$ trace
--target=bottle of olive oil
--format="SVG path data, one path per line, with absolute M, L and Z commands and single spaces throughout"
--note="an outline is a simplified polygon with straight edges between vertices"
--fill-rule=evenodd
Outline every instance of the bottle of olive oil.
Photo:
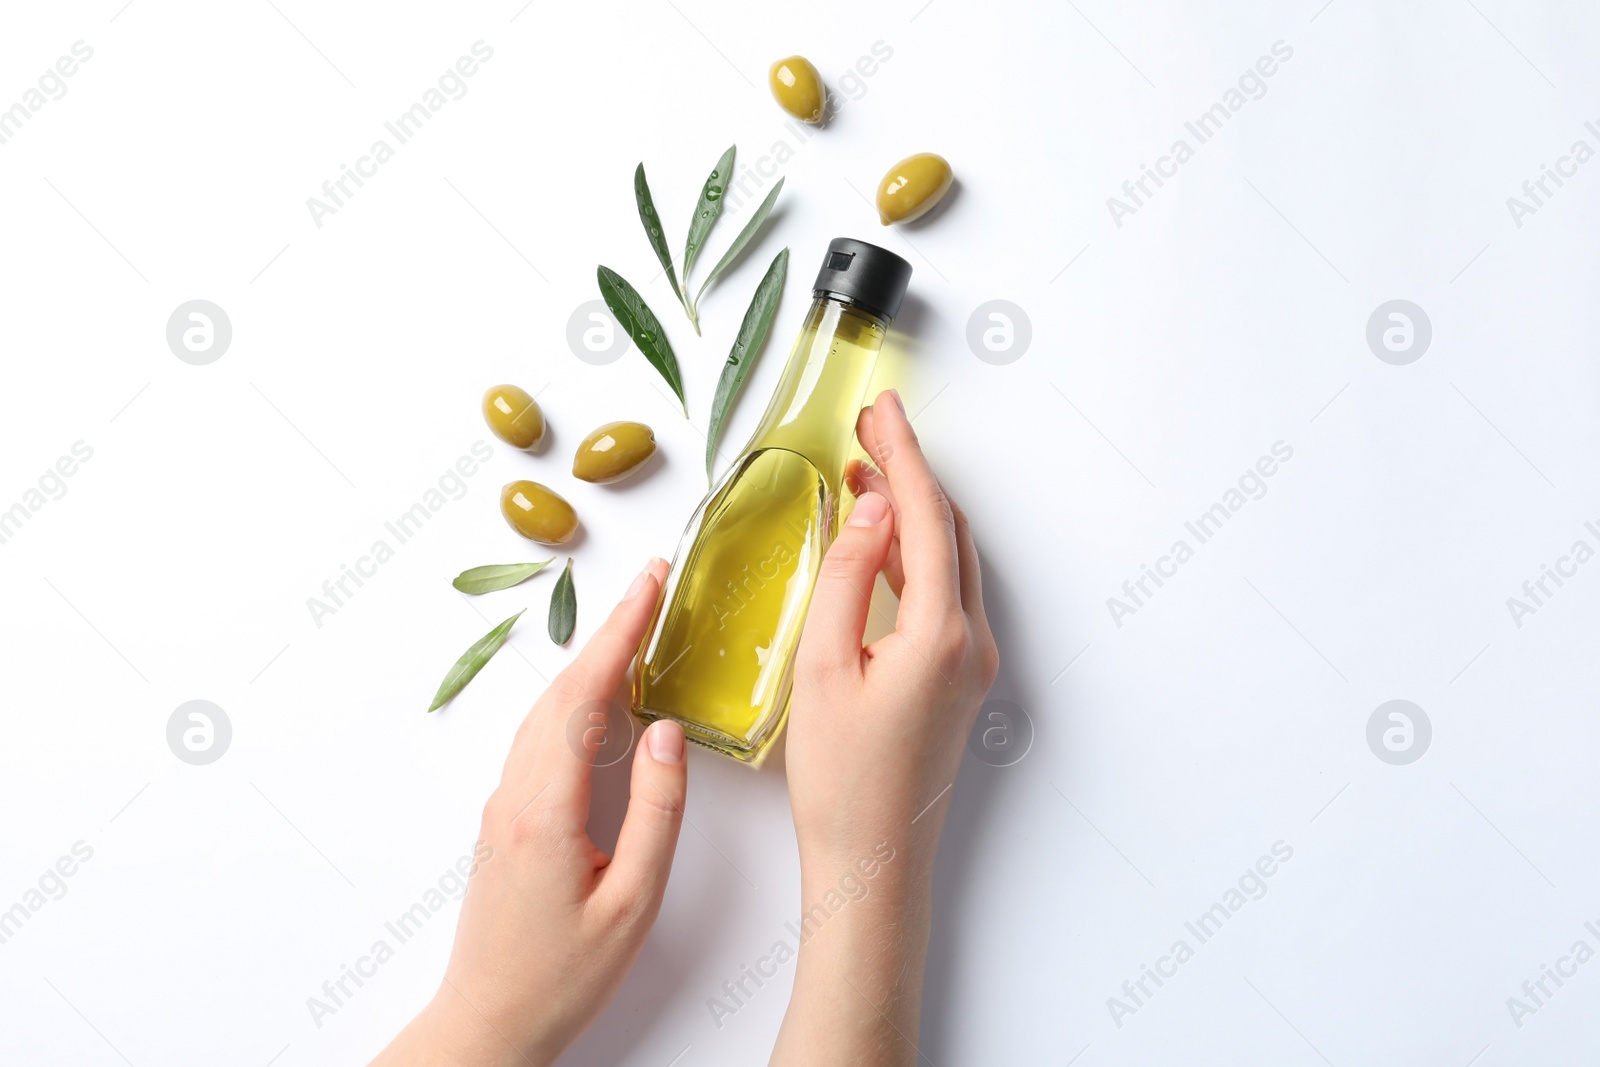
M 854 437 L 854 428 L 887 327 L 899 309 L 912 271 L 906 260 L 876 246 L 849 239 L 832 240 L 814 287 L 812 304 L 778 386 L 750 443 L 691 517 L 639 658 L 632 708 L 642 719 L 670 718 L 679 722 L 691 740 L 757 765 L 780 732 L 787 714 L 794 658 L 821 561 L 836 531 L 838 494 Z

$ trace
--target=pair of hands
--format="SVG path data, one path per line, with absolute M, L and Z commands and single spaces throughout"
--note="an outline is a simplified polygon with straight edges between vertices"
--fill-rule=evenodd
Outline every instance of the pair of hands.
M 790 1006 L 773 1057 L 773 1063 L 912 1062 L 930 914 L 931 871 L 947 800 L 974 717 L 997 671 L 998 658 L 982 607 L 978 558 L 965 520 L 930 471 L 897 394 L 886 392 L 857 421 L 858 439 L 877 465 L 853 464 L 848 476 L 859 500 L 824 559 L 798 652 L 788 728 L 787 775 L 802 865 L 802 900 L 810 905 L 887 848 L 894 859 L 879 866 L 870 891 L 802 945 Z M 493 853 L 471 878 L 444 981 L 432 1002 L 375 1061 L 374 1067 L 446 1062 L 469 1067 L 549 1065 L 601 1012 L 634 962 L 659 911 L 678 837 L 688 785 L 684 735 L 670 720 L 651 723 L 634 754 L 630 801 L 613 857 L 602 853 L 587 836 L 591 766 L 567 744 L 569 724 L 587 703 L 609 701 L 621 684 L 654 612 L 668 565 L 653 559 L 593 638 L 536 703 L 516 734 L 500 782 L 484 809 L 480 836 Z M 895 633 L 862 647 L 875 577 L 882 570 L 900 601 Z

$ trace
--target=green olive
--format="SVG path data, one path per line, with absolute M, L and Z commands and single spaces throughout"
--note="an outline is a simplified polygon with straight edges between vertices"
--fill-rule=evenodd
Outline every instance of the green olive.
M 482 404 L 484 417 L 491 430 L 497 437 L 516 448 L 531 451 L 539 446 L 545 435 L 546 428 L 541 409 L 526 391 L 515 385 L 498 385 L 485 392 Z
M 637 471 L 656 452 L 656 443 L 652 429 L 641 423 L 621 421 L 605 424 L 588 435 L 579 446 L 573 464 L 573 475 L 583 481 L 603 484 L 620 480 Z
M 510 525 L 523 536 L 546 545 L 559 545 L 569 541 L 577 530 L 578 520 L 575 512 L 569 503 L 544 485 L 531 481 L 521 480 L 509 483 L 502 488 L 501 499 L 502 512 Z
M 826 101 L 826 90 L 815 67 L 803 57 L 797 55 L 775 61 L 769 69 L 769 85 L 776 100 L 786 112 L 808 123 L 819 124 L 823 121 Z
M 949 190 L 953 182 L 953 172 L 948 162 L 941 156 L 931 153 L 919 153 L 897 163 L 884 177 L 878 187 L 876 202 L 882 224 L 886 226 L 893 222 L 909 222 L 918 218 L 934 207 Z

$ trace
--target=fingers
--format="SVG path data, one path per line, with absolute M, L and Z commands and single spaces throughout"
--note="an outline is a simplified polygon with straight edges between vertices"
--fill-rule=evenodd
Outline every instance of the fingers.
M 633 765 L 629 803 L 612 861 L 602 874 L 594 894 L 612 914 L 634 915 L 643 919 L 646 929 L 658 911 L 668 879 L 682 822 L 687 785 L 684 730 L 675 722 L 659 719 L 646 729 L 637 748 Z
M 862 408 L 858 415 L 856 426 L 856 436 L 862 447 L 872 459 L 874 463 L 878 462 L 878 445 L 874 423 L 875 400 L 873 405 Z M 883 399 L 881 393 L 879 399 Z
M 863 637 L 875 578 L 888 557 L 895 521 L 887 498 L 871 492 L 860 498 L 822 561 L 803 632 L 799 655 L 814 663 L 860 670 Z
M 951 502 L 958 551 L 960 594 L 963 608 L 969 617 L 986 625 L 986 619 L 983 606 L 980 563 L 968 520 L 963 510 Z
M 592 761 L 591 742 L 597 738 L 590 724 L 604 715 L 649 626 L 667 570 L 667 563 L 655 558 L 648 563 L 606 621 L 574 659 L 552 682 L 518 729 L 503 773 L 502 787 L 531 798 L 547 788 L 547 798 L 581 828 L 587 818 Z
M 651 559 L 603 625 L 590 639 L 573 662 L 558 675 L 554 688 L 567 700 L 604 699 L 613 693 L 637 652 L 654 611 L 656 596 L 667 574 L 667 564 L 659 559 Z
M 905 582 L 902 597 L 902 617 L 911 619 L 916 626 L 930 626 L 960 605 L 958 558 L 952 508 L 927 462 L 897 394 L 889 390 L 879 396 L 872 409 L 872 440 L 862 442 L 890 482 L 896 506 Z
M 870 492 L 883 496 L 888 500 L 892 510 L 894 506 L 894 497 L 887 478 L 875 468 L 858 460 L 851 460 L 846 469 L 846 483 L 853 495 L 858 498 Z M 899 532 L 897 526 L 891 542 L 888 558 L 882 570 L 892 591 L 898 599 L 902 594 L 904 579 Z

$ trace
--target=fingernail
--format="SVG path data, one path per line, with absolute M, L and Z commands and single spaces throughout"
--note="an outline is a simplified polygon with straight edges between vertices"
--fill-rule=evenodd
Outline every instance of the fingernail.
M 675 722 L 668 720 L 659 720 L 648 727 L 646 739 L 652 756 L 658 763 L 672 765 L 681 762 L 684 756 L 685 738 L 681 727 Z
M 867 527 L 874 526 L 883 520 L 889 509 L 888 501 L 882 495 L 875 493 L 867 493 L 859 498 L 845 524 L 849 526 Z
M 635 579 L 625 594 L 624 600 L 631 600 L 645 588 L 647 581 L 651 576 L 651 563 L 645 567 Z M 656 561 L 652 560 L 652 564 Z
M 903 415 L 906 410 L 902 399 L 897 390 L 892 388 L 887 391 Z

